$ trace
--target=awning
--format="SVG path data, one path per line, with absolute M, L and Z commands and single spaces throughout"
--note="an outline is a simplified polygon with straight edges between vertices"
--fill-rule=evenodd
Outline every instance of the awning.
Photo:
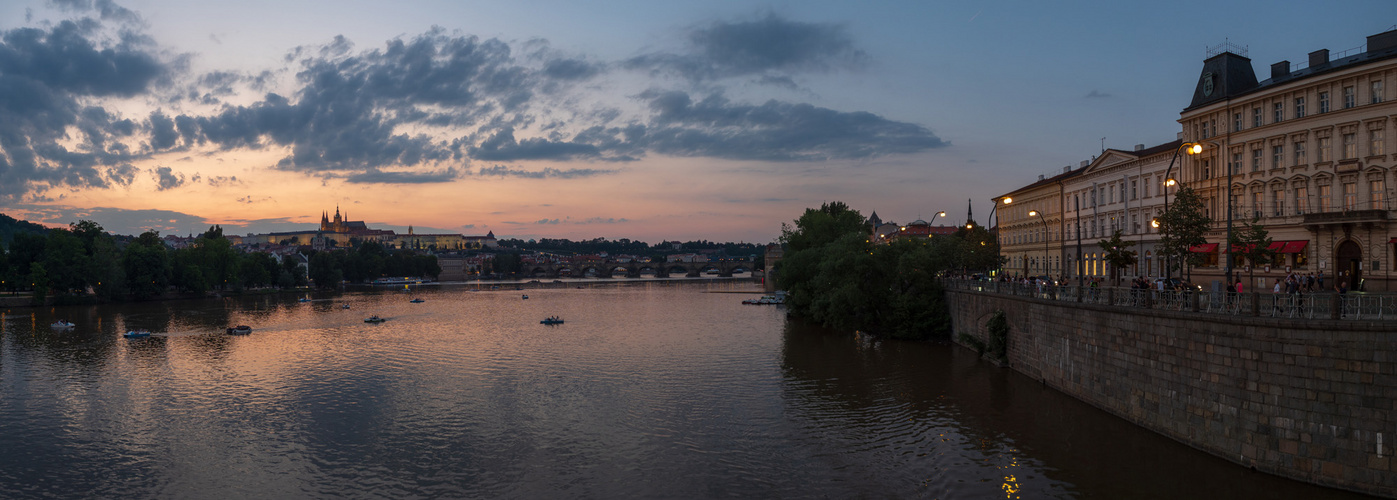
M 1234 249 L 1229 245 L 1228 249 L 1229 253 L 1250 253 L 1256 245 L 1252 244 L 1247 244 L 1245 245 L 1241 245 Z
M 1284 241 L 1273 241 L 1269 246 L 1268 244 L 1267 250 L 1274 252 L 1281 252 L 1283 247 L 1290 242 Z
M 1391 238 L 1388 243 L 1390 244 L 1395 243 L 1397 243 L 1397 237 L 1393 237 L 1395 238 Z
M 1196 253 L 1210 253 L 1216 250 L 1219 244 L 1215 243 L 1207 243 L 1209 244 L 1196 245 L 1189 248 L 1189 252 Z
M 1298 240 L 1292 241 L 1285 242 L 1285 246 L 1278 252 L 1288 254 L 1297 254 L 1303 252 L 1308 243 L 1308 240 Z

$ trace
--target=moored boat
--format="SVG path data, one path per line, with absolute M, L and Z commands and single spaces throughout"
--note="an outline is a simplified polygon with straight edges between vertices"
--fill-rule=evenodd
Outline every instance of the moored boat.
M 73 328 L 76 324 L 63 320 L 59 320 L 51 323 L 50 327 L 57 329 L 62 329 Z
M 239 325 L 235 327 L 231 327 L 227 329 L 227 334 L 232 335 L 244 335 L 252 333 L 252 327 L 245 325 Z
M 126 338 L 142 338 L 151 336 L 151 332 L 149 330 L 141 329 L 128 331 L 122 335 Z
M 550 317 L 546 318 L 539 323 L 546 325 L 550 325 L 563 324 L 564 320 L 559 317 L 555 316 Z
M 421 298 L 414 298 L 408 302 L 413 303 L 421 303 L 425 302 L 425 300 Z
M 374 315 L 365 319 L 364 322 L 369 323 L 379 323 L 387 321 L 387 318 L 382 318 L 376 315 Z

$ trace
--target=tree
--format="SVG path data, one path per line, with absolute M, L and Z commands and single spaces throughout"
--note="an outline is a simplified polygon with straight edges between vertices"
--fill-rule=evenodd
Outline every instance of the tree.
M 1117 229 L 1109 240 L 1100 240 L 1099 245 L 1104 251 L 1104 260 L 1112 266 L 1113 281 L 1119 283 L 1121 270 L 1133 265 L 1137 262 L 1137 252 L 1129 249 L 1136 242 L 1121 239 L 1122 230 Z
M 1204 264 L 1203 255 L 1189 251 L 1191 247 L 1208 243 L 1204 235 L 1211 226 L 1212 220 L 1205 215 L 1202 201 L 1195 191 L 1186 186 L 1178 191 L 1173 202 L 1160 218 L 1160 229 L 1162 236 L 1156 244 L 1157 253 L 1170 261 L 1168 272 L 1185 264 L 1192 267 Z
M 1230 255 L 1244 257 L 1249 264 L 1249 281 L 1254 282 L 1255 267 L 1272 264 L 1275 260 L 1276 252 L 1270 248 L 1273 242 L 1266 229 L 1258 223 L 1261 215 L 1257 214 L 1250 223 L 1242 223 L 1242 229 L 1233 232 L 1232 237 L 1228 244 Z
M 859 213 L 851 209 L 844 203 L 836 201 L 823 204 L 820 209 L 807 209 L 805 213 L 790 226 L 783 223 L 781 241 L 786 247 L 786 252 L 795 252 L 831 243 L 850 233 L 863 233 L 867 236 L 866 219 Z
M 158 297 L 171 283 L 171 259 L 157 231 L 147 231 L 127 245 L 121 259 L 122 265 L 132 297 L 139 300 L 144 300 Z

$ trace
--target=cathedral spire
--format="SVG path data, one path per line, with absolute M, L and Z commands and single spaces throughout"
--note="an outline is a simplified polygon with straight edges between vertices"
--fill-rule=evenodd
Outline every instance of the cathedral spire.
M 967 202 L 967 220 L 966 218 L 967 223 L 973 220 L 973 210 L 972 199 L 968 199 Z

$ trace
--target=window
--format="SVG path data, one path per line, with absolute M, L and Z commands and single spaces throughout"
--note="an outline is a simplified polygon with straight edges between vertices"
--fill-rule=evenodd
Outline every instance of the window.
M 1386 209 L 1385 198 L 1385 182 L 1379 179 L 1369 181 L 1370 195 L 1370 209 Z
M 1296 187 L 1294 194 L 1295 198 L 1296 214 L 1302 215 L 1308 212 L 1309 206 L 1308 200 L 1307 187 Z
M 1204 120 L 1201 124 L 1202 131 L 1201 134 L 1202 138 L 1206 138 L 1210 137 L 1209 130 L 1209 122 Z
M 1263 201 L 1263 192 L 1257 191 L 1252 193 L 1252 214 L 1250 215 L 1258 216 L 1264 212 Z
M 1385 153 L 1383 130 L 1379 129 L 1380 130 L 1370 130 L 1369 133 L 1370 137 L 1369 154 L 1371 156 L 1384 155 Z
M 1272 148 L 1272 168 L 1283 168 L 1283 145 L 1274 145 Z
M 1342 135 L 1343 159 L 1352 159 L 1357 158 L 1357 154 L 1356 133 L 1346 133 Z
M 1332 138 L 1328 137 L 1318 137 L 1317 157 L 1315 161 L 1320 162 L 1329 161 L 1329 152 L 1332 142 Z
M 1297 141 L 1293 143 L 1294 157 L 1294 165 L 1297 166 L 1302 165 L 1307 163 L 1306 150 L 1306 143 L 1302 141 Z
M 1097 203 L 1097 193 L 1095 189 L 1090 190 L 1090 203 L 1092 207 L 1095 207 Z
M 1252 111 L 1252 115 L 1253 127 L 1258 127 L 1262 126 L 1262 109 L 1259 107 L 1254 107 Z
M 1232 160 L 1229 166 L 1229 170 L 1230 174 L 1236 174 L 1240 173 L 1240 169 L 1243 162 L 1243 154 L 1240 152 L 1234 152 L 1232 158 Z
M 1279 122 L 1283 121 L 1284 117 L 1283 104 L 1279 102 L 1273 103 L 1273 122 Z
M 1277 188 L 1273 188 L 1272 194 L 1273 212 L 1272 210 L 1273 215 L 1279 217 L 1284 215 L 1284 190 Z
M 1324 113 L 1329 112 L 1330 108 L 1330 101 L 1328 92 L 1319 92 L 1319 108 L 1318 113 Z
M 1258 148 L 1252 150 L 1251 168 L 1252 172 L 1258 172 L 1262 170 L 1262 162 L 1263 154 L 1262 149 Z
M 1305 108 L 1305 97 L 1298 97 L 1294 99 L 1295 107 L 1295 118 L 1300 118 L 1304 117 L 1306 113 Z
M 1138 214 L 1132 214 L 1131 217 L 1132 230 L 1132 234 L 1136 234 L 1140 233 L 1140 226 L 1138 218 Z
M 1233 131 L 1237 132 L 1242 130 L 1242 125 L 1243 121 L 1242 118 L 1242 114 L 1239 112 L 1234 114 L 1234 124 Z
M 1150 180 L 1147 176 L 1143 185 L 1143 191 L 1142 195 L 1144 198 L 1148 198 L 1151 196 L 1149 186 L 1150 188 Z
M 1357 208 L 1356 191 L 1356 182 L 1346 182 L 1342 184 L 1343 196 L 1344 210 L 1353 210 Z
M 1354 107 L 1356 103 L 1355 87 L 1350 86 L 1343 89 L 1343 107 L 1346 109 Z
M 1383 90 L 1383 80 L 1371 81 L 1370 98 L 1370 102 L 1373 104 L 1381 103 L 1384 99 Z
M 1130 193 L 1130 199 L 1135 200 L 1133 199 L 1138 199 L 1138 180 L 1131 180 L 1130 185 L 1131 192 Z
M 1124 202 L 1126 199 L 1126 191 L 1127 187 L 1124 181 L 1119 184 L 1120 196 L 1121 201 Z
M 1329 212 L 1332 207 L 1332 186 L 1328 185 L 1322 185 L 1318 187 L 1319 191 L 1319 212 Z

